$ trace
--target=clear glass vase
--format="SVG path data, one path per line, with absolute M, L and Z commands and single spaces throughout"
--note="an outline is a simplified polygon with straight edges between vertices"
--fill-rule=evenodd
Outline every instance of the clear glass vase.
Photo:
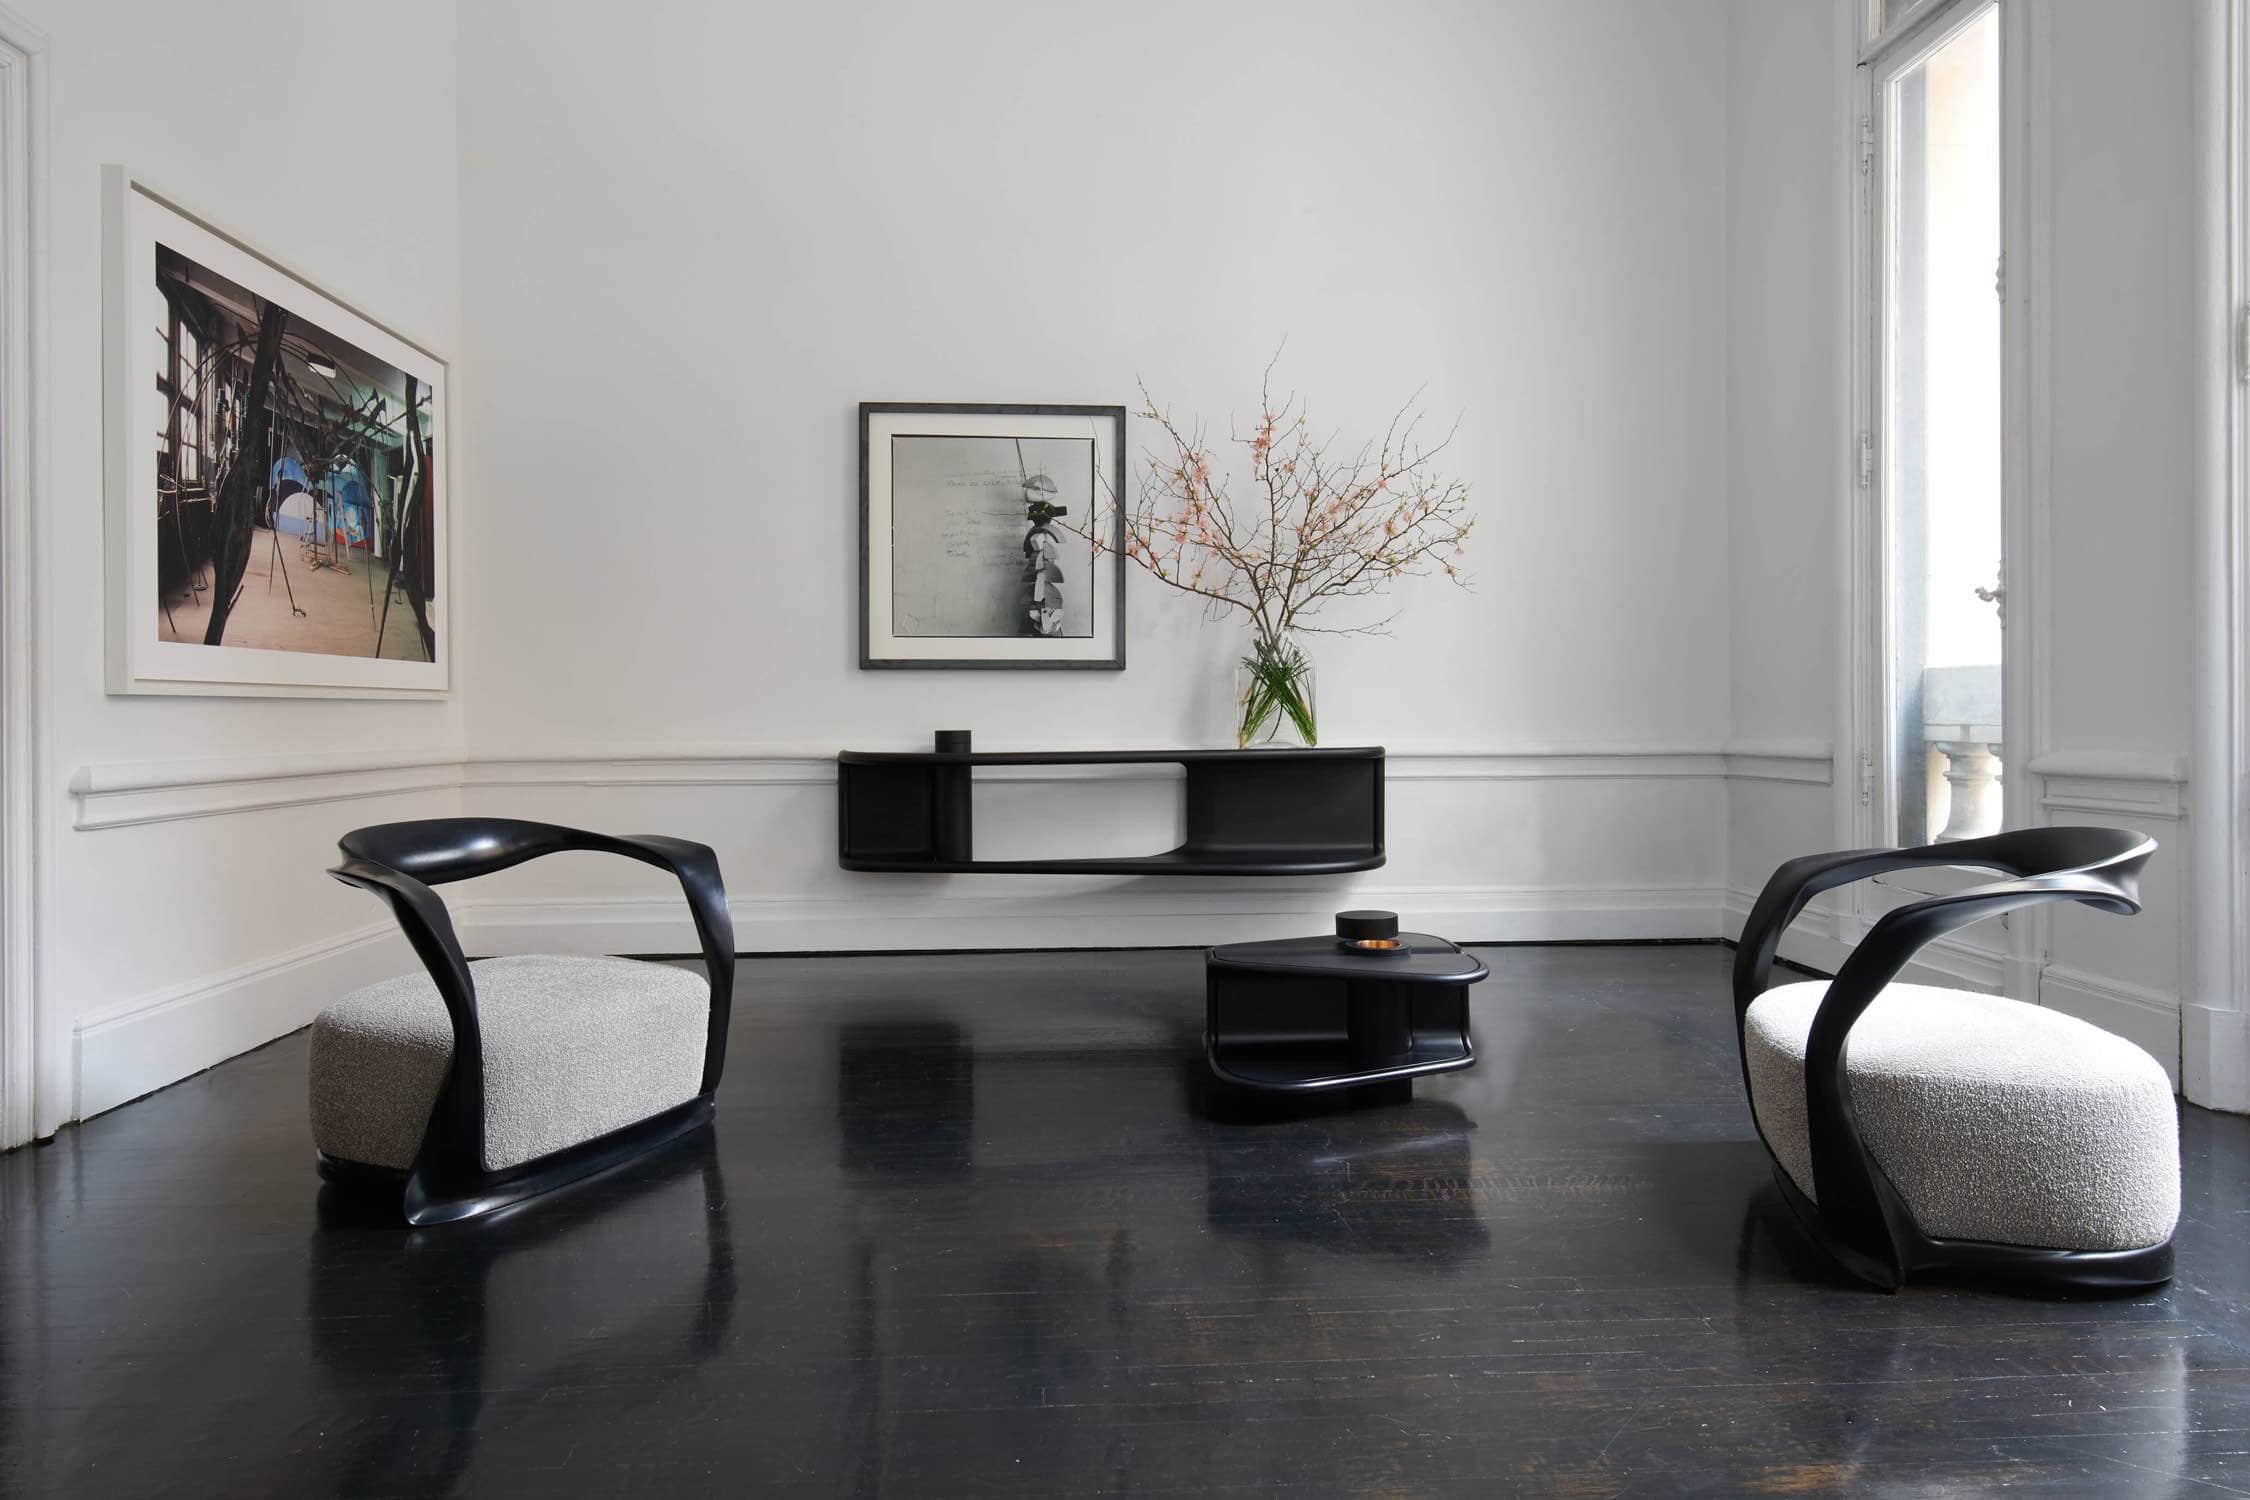
M 1250 650 L 1238 661 L 1235 674 L 1235 704 L 1238 747 L 1317 745 L 1315 677 L 1312 661 L 1294 639 L 1284 636 L 1276 640 L 1254 637 Z

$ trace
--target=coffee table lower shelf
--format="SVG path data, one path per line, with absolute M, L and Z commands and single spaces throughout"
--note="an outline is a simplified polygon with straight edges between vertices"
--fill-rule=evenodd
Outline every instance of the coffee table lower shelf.
M 1447 941 L 1424 934 L 1402 934 L 1413 950 L 1402 956 L 1347 953 L 1331 937 L 1229 945 L 1207 953 L 1206 1059 L 1214 1076 L 1245 1089 L 1287 1093 L 1350 1089 L 1466 1068 L 1476 1062 L 1468 1015 L 1468 987 L 1488 975 L 1482 962 Z

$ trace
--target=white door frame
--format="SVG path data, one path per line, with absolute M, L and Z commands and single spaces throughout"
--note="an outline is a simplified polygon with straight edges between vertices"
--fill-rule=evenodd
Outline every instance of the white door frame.
M 2009 621 L 2003 680 L 2006 773 L 2002 785 L 2004 826 L 2029 826 L 2039 811 L 2025 767 L 2046 743 L 2037 655 L 2044 632 L 2044 536 L 2032 438 L 2042 405 L 2030 297 L 2043 272 L 2029 225 L 2035 168 L 2031 109 L 2044 91 L 2035 80 L 2033 7 L 2024 0 L 1951 0 L 1917 11 L 1911 23 L 1859 49 L 1852 99 L 1852 247 L 1849 259 L 1850 399 L 1842 540 L 1848 683 L 1839 705 L 1838 742 L 1848 757 L 1837 785 L 1839 834 L 1853 848 L 1891 843 L 1889 700 L 1887 517 L 1883 508 L 1882 421 L 1887 206 L 1879 190 L 1885 177 L 1883 96 L 1889 77 L 1993 3 L 2001 15 L 2002 260 L 2006 269 L 2002 307 L 2002 574 Z M 1996 973 L 1987 974 L 1962 944 L 1948 940 L 1932 945 L 1924 962 L 1961 978 L 1994 982 L 2006 994 L 2035 1000 L 2044 924 L 2016 920 L 2007 926 L 2007 952 Z M 1864 883 L 1853 888 L 1837 917 L 1845 942 L 1861 939 L 1882 908 L 1880 894 Z M 1864 7 L 1856 0 L 1841 0 L 1856 29 Z
M 2195 545 L 2195 700 L 2188 825 L 2192 946 L 2188 992 L 2182 996 L 2181 1090 L 2193 1102 L 2236 1111 L 2250 1110 L 2250 973 L 2250 880 L 2246 794 L 2250 782 L 2250 545 L 2250 291 L 2250 73 L 2250 4 L 2243 0 L 2196 0 L 2193 92 L 2197 215 L 2193 247 L 2194 347 L 2193 521 Z
M 44 677 L 39 639 L 36 502 L 47 493 L 43 363 L 47 340 L 46 254 L 47 190 L 46 36 L 13 12 L 0 6 L 0 1148 L 21 1145 L 59 1124 L 63 1080 L 41 1053 L 54 1050 L 56 1030 L 42 1013 L 36 940 L 42 833 L 38 787 L 44 756 Z

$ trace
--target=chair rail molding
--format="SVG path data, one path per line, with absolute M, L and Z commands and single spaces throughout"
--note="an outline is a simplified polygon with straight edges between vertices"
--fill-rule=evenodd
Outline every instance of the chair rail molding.
M 745 951 L 1021 946 L 1031 921 L 1039 944 L 1057 946 L 1203 943 L 1297 934 L 1344 898 L 1334 881 L 1320 880 L 1293 885 L 1196 883 L 1197 890 L 1058 890 L 1028 902 L 1020 892 L 877 888 L 770 897 L 738 892 L 730 902 Z M 1718 934 L 1724 882 L 1653 885 L 1624 876 L 1618 884 L 1430 885 L 1396 872 L 1353 879 L 1349 901 L 1393 905 L 1470 939 L 1710 937 Z M 473 807 L 489 792 L 614 788 L 771 787 L 781 791 L 834 785 L 836 751 L 827 745 L 717 743 L 478 751 L 467 761 L 465 796 Z M 1387 750 L 1388 782 L 1432 796 L 1467 794 L 1477 784 L 1610 782 L 1720 790 L 1729 771 L 1729 748 L 1713 742 L 1531 741 L 1504 745 L 1425 744 Z M 462 914 L 465 935 L 488 952 L 571 937 L 614 951 L 670 951 L 684 939 L 674 913 L 590 892 L 467 901 Z M 1155 765 L 994 767 L 979 769 L 980 781 L 1178 781 L 1179 766 Z M 1824 775 L 1825 745 L 1766 746 L 1790 775 Z
M 206 758 L 81 765 L 69 779 L 73 828 L 86 831 L 413 791 L 476 788 L 834 785 L 836 751 L 829 747 L 729 743 L 694 745 L 625 745 L 473 754 L 457 749 L 340 752 L 282 757 Z M 1627 742 L 1390 750 L 1390 782 L 1623 779 L 1709 781 L 1738 776 L 1823 783 L 1829 779 L 1827 746 L 1809 741 L 1734 746 Z M 1178 780 L 1178 766 L 1155 765 L 990 767 L 979 774 L 994 781 Z
M 1830 741 L 1811 739 L 1744 740 L 1728 741 L 1723 750 L 1725 773 L 1730 781 L 1764 781 L 1828 786 L 1834 779 L 1834 754 Z
M 718 743 L 677 746 L 622 745 L 555 752 L 537 749 L 478 753 L 470 757 L 466 778 L 469 785 L 685 784 L 834 783 L 836 748 L 823 746 Z M 1715 779 L 1726 774 L 1725 750 L 1719 745 L 1666 742 L 1530 742 L 1514 745 L 1434 745 L 1387 749 L 1389 782 L 1515 779 Z M 1178 779 L 1178 768 L 1157 764 L 1109 767 L 985 767 L 978 775 L 995 780 Z M 1113 745 L 1062 742 L 1037 745 L 1040 751 L 1102 750 Z M 907 751 L 927 748 L 917 744 L 896 747 Z
M 0 1150 L 51 1132 L 67 1115 L 71 1073 L 68 1035 L 42 985 L 38 929 L 45 835 L 39 786 L 46 755 L 46 655 L 37 609 L 41 530 L 34 517 L 35 502 L 48 490 L 45 361 L 49 300 L 45 291 L 49 132 L 44 32 L 0 5 L 0 747 L 0 952 Z
M 376 751 L 284 757 L 212 758 L 80 766 L 67 784 L 73 803 L 73 829 L 85 831 L 418 791 L 456 789 L 463 785 L 465 757 L 456 751 Z

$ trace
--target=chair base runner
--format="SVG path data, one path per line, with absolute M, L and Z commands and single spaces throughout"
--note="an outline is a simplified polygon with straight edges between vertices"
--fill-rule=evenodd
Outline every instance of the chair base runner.
M 634 1124 L 543 1157 L 496 1172 L 447 1170 L 425 1158 L 409 1171 L 343 1160 L 315 1151 L 319 1175 L 347 1190 L 401 1194 L 405 1223 L 418 1227 L 482 1217 L 646 1154 L 709 1123 L 713 1113 L 713 1096 L 705 1094 Z
M 2043 1289 L 2097 1293 L 2140 1292 L 2168 1283 L 2174 1276 L 2174 1247 L 2170 1239 L 2153 1246 L 2118 1251 L 2066 1250 L 1963 1240 L 1931 1239 L 1901 1224 L 1903 1264 L 1875 1255 L 1835 1234 L 1814 1203 L 1777 1163 L 1773 1174 L 1783 1198 L 1802 1227 L 1818 1245 L 1852 1275 L 1886 1291 L 1896 1292 L 1910 1274 L 1950 1273 L 1963 1278 L 2001 1280 Z

